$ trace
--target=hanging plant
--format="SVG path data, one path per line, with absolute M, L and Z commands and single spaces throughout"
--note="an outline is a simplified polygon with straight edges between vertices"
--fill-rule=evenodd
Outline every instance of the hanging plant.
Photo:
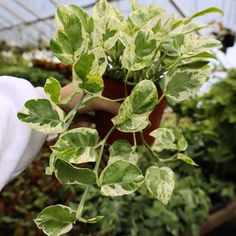
M 178 130 L 159 128 L 152 130 L 150 134 L 153 138 L 153 142 L 147 142 L 142 134 L 150 125 L 149 116 L 158 105 L 166 98 L 171 102 L 181 102 L 195 94 L 205 81 L 210 72 L 207 59 L 216 58 L 207 51 L 220 45 L 219 41 L 195 33 L 206 26 L 192 21 L 195 18 L 213 12 L 222 13 L 218 8 L 210 8 L 186 18 L 180 18 L 166 13 L 162 7 L 156 4 L 140 7 L 135 0 L 131 2 L 133 10 L 127 19 L 115 8 L 106 1 L 102 0 L 95 5 L 92 16 L 77 5 L 61 5 L 57 7 L 56 18 L 58 28 L 51 42 L 51 50 L 62 62 L 73 67 L 73 83 L 75 92 L 71 97 L 77 94 L 83 94 L 80 101 L 67 115 L 59 106 L 67 103 L 69 99 L 61 100 L 60 95 L 60 84 L 55 78 L 48 78 L 44 88 L 50 99 L 40 99 L 27 101 L 24 108 L 18 113 L 18 118 L 37 131 L 49 134 L 60 133 L 59 139 L 53 147 L 49 165 L 46 171 L 50 176 L 53 172 L 62 185 L 81 185 L 85 190 L 77 209 L 62 205 L 56 205 L 45 208 L 35 219 L 35 223 L 45 234 L 53 236 L 63 234 L 71 230 L 75 222 L 93 223 L 98 222 L 104 216 L 96 216 L 86 219 L 83 213 L 87 195 L 92 186 L 99 188 L 102 195 L 115 197 L 133 193 L 143 185 L 149 190 L 150 194 L 166 205 L 170 199 L 175 185 L 174 172 L 164 164 L 169 161 L 183 161 L 192 165 L 196 165 L 191 159 L 184 154 L 187 144 L 182 133 Z M 122 82 L 124 97 L 117 115 L 111 119 L 112 126 L 105 136 L 100 137 L 98 130 L 90 128 L 76 128 L 69 131 L 68 128 L 78 110 L 87 105 L 89 100 L 99 98 L 114 101 L 110 98 L 104 97 L 104 82 L 107 78 Z M 115 140 L 110 146 L 109 159 L 104 169 L 99 167 L 102 159 L 105 145 L 114 130 L 132 134 L 133 141 L 121 140 Z M 151 159 L 148 167 L 141 166 L 139 160 L 142 155 L 137 145 L 142 145 L 148 152 Z M 94 168 L 84 168 L 81 164 L 90 162 L 94 164 Z M 140 135 L 142 143 L 137 143 L 136 134 Z

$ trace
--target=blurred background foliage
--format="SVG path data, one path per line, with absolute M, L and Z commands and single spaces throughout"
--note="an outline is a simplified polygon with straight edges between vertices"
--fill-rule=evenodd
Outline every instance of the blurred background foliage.
M 166 110 L 163 120 L 162 127 L 180 127 L 189 143 L 187 153 L 200 167 L 193 167 L 181 162 L 168 163 L 177 172 L 175 192 L 169 204 L 165 206 L 153 198 L 143 189 L 129 196 L 117 198 L 101 198 L 96 189 L 91 191 L 89 204 L 86 209 L 86 214 L 91 216 L 99 214 L 105 216 L 104 220 L 95 225 L 78 224 L 69 235 L 78 235 L 135 236 L 164 236 L 172 235 L 195 236 L 199 235 L 201 226 L 212 212 L 216 211 L 235 198 L 236 160 L 236 138 L 235 134 L 236 128 L 236 70 L 229 70 L 225 78 L 219 78 L 219 82 L 215 83 L 208 92 L 180 105 L 170 105 Z M 44 175 L 50 153 L 50 149 L 46 144 L 35 160 L 23 174 L 6 186 L 0 195 L 0 236 L 10 235 L 19 236 L 44 235 L 35 226 L 33 220 L 39 211 L 48 205 L 60 203 L 75 206 L 72 198 L 79 201 L 82 188 L 62 188 L 55 178 Z M 17 51 L 4 49 L 4 53 L 0 53 L 1 66 L 0 74 L 17 76 L 27 79 L 36 86 L 43 86 L 46 78 L 53 76 L 60 80 L 62 84 L 68 83 L 70 68 L 49 66 L 48 62 L 30 61 L 23 58 L 21 50 Z M 145 163 L 145 152 L 143 160 Z

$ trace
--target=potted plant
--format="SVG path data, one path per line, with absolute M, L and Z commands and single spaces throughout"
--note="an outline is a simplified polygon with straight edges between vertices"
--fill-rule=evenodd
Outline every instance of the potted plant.
M 150 193 L 164 204 L 168 203 L 174 188 L 174 173 L 165 163 L 169 161 L 182 160 L 192 165 L 196 165 L 191 159 L 184 154 L 187 144 L 182 134 L 179 130 L 160 128 L 153 130 L 150 134 L 154 140 L 152 145 L 148 144 L 142 134 L 149 125 L 149 116 L 158 105 L 162 103 L 165 97 L 172 102 L 181 102 L 197 92 L 209 74 L 208 59 L 216 58 L 207 50 L 219 46 L 219 42 L 214 39 L 196 34 L 204 25 L 191 21 L 195 18 L 211 12 L 222 13 L 218 8 L 210 8 L 186 18 L 179 18 L 166 13 L 158 4 L 140 7 L 136 1 L 132 1 L 132 12 L 126 20 L 120 12 L 105 0 L 101 0 L 95 5 L 92 17 L 78 6 L 72 5 L 57 6 L 56 19 L 58 27 L 50 46 L 54 54 L 64 63 L 73 65 L 73 82 L 75 93 L 83 94 L 80 102 L 67 114 L 58 106 L 68 102 L 69 99 L 60 100 L 60 84 L 55 78 L 48 78 L 44 88 L 50 99 L 40 99 L 27 101 L 24 108 L 18 113 L 18 118 L 40 132 L 49 134 L 60 133 L 59 138 L 55 145 L 51 147 L 52 153 L 46 173 L 50 175 L 54 173 L 60 183 L 70 185 L 81 185 L 85 190 L 77 209 L 71 207 L 60 205 L 49 206 L 40 213 L 34 221 L 47 235 L 60 235 L 70 231 L 75 222 L 94 223 L 102 219 L 102 216 L 85 217 L 84 210 L 87 194 L 92 186 L 100 188 L 102 195 L 115 197 L 133 193 L 142 185 L 146 185 Z M 89 100 L 97 97 L 112 100 L 108 97 L 104 97 L 104 85 L 109 84 L 108 80 L 122 81 L 123 85 L 122 100 L 118 114 L 111 119 L 112 127 L 105 136 L 100 138 L 97 130 L 90 128 L 77 128 L 67 131 L 78 109 L 86 105 Z M 116 140 L 109 146 L 109 159 L 106 164 L 105 168 L 100 168 L 104 147 L 115 128 L 124 133 L 132 133 L 133 145 L 126 140 Z M 143 149 L 147 151 L 150 158 L 149 166 L 139 166 Z M 136 133 L 140 135 L 144 148 L 140 148 L 136 138 Z M 83 164 L 88 162 L 93 163 L 90 168 L 85 168 Z

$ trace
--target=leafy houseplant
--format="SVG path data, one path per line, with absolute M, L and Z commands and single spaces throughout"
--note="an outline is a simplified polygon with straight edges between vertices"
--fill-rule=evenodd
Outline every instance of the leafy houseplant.
M 173 102 L 180 102 L 192 95 L 199 89 L 209 73 L 208 59 L 215 57 L 206 51 L 219 45 L 219 41 L 199 35 L 195 33 L 206 26 L 190 21 L 199 16 L 212 12 L 222 13 L 219 9 L 210 8 L 194 15 L 183 19 L 168 14 L 157 4 L 141 7 L 135 1 L 131 1 L 133 10 L 126 20 L 121 13 L 104 0 L 95 4 L 93 16 L 88 15 L 83 9 L 74 5 L 58 6 L 56 16 L 58 27 L 50 46 L 54 54 L 64 63 L 73 65 L 73 83 L 75 92 L 68 99 L 60 100 L 60 84 L 55 78 L 49 78 L 46 83 L 44 89 L 51 99 L 40 99 L 27 101 L 24 108 L 18 113 L 18 118 L 36 130 L 49 134 L 60 133 L 59 138 L 55 145 L 51 147 L 52 153 L 46 173 L 50 175 L 54 173 L 60 183 L 70 185 L 80 185 L 86 188 L 77 209 L 61 205 L 50 206 L 44 209 L 34 221 L 47 235 L 60 235 L 70 231 L 75 222 L 94 223 L 102 219 L 102 215 L 85 218 L 83 214 L 86 198 L 91 186 L 97 186 L 101 191 L 102 195 L 115 197 L 133 193 L 142 185 L 146 185 L 148 192 L 165 204 L 170 200 L 174 187 L 174 173 L 169 167 L 165 166 L 165 162 L 179 160 L 195 165 L 193 161 L 183 153 L 187 147 L 185 139 L 179 130 L 160 128 L 149 133 L 154 139 L 154 144 L 150 147 L 142 137 L 142 147 L 137 146 L 136 133 L 142 133 L 149 125 L 149 115 L 161 101 L 165 97 Z M 112 118 L 113 126 L 101 140 L 96 129 L 88 128 L 78 128 L 67 131 L 78 109 L 87 105 L 88 101 L 97 97 L 111 100 L 102 96 L 106 77 L 124 81 L 124 97 L 117 115 Z M 109 159 L 104 169 L 100 167 L 105 145 L 110 135 L 116 129 L 125 133 L 133 133 L 133 146 L 126 140 L 116 140 L 109 148 Z M 83 94 L 80 102 L 66 115 L 59 105 L 66 104 L 75 94 Z M 147 150 L 150 158 L 148 166 L 141 166 L 140 161 L 143 149 Z M 159 98 L 156 86 L 160 85 L 163 93 Z M 95 164 L 86 169 L 83 164 L 90 162 Z M 129 95 L 128 85 L 135 86 Z
M 190 133 L 189 128 L 191 125 L 186 126 L 182 125 L 182 129 L 189 141 L 190 147 L 188 151 L 191 156 L 201 164 L 201 167 L 206 169 L 206 174 L 213 174 L 219 178 L 225 180 L 236 181 L 236 149 L 235 145 L 236 139 L 235 135 L 236 127 L 236 110 L 234 105 L 236 101 L 235 97 L 236 93 L 236 69 L 228 70 L 224 78 L 216 78 L 220 80 L 213 84 L 208 92 L 189 101 L 181 105 L 177 111 L 178 116 L 182 119 L 187 119 L 193 124 Z M 225 89 L 221 91 L 223 87 Z

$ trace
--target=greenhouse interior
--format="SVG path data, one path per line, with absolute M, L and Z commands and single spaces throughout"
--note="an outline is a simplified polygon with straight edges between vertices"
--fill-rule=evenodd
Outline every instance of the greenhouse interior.
M 236 48 L 235 44 L 236 26 L 236 0 L 40 0 L 0 0 L 0 211 L 0 236 L 160 236 L 235 236 L 236 225 Z

